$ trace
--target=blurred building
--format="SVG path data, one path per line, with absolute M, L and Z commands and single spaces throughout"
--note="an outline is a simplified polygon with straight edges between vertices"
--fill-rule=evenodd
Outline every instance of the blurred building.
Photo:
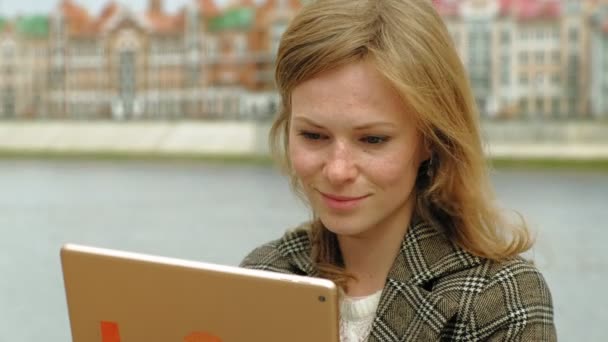
M 592 63 L 591 70 L 595 71 L 591 75 L 591 112 L 598 116 L 604 114 L 604 118 L 608 112 L 608 79 L 608 1 L 598 5 L 594 12 L 591 23 L 591 47 Z
M 232 1 L 227 7 L 220 11 L 212 0 L 195 0 L 176 14 L 171 15 L 164 12 L 162 0 L 150 0 L 145 13 L 136 13 L 126 7 L 110 1 L 98 16 L 93 16 L 72 0 L 63 0 L 49 17 L 34 17 L 20 18 L 13 22 L 1 21 L 0 52 L 0 112 L 2 117 L 68 118 L 72 119 L 191 118 L 258 118 L 273 113 L 279 100 L 273 86 L 273 64 L 279 39 L 300 4 L 298 0 L 269 0 L 259 7 L 253 0 Z
M 601 48 L 602 35 L 598 25 L 593 26 L 592 19 L 608 1 L 602 0 L 433 0 L 439 12 L 443 16 L 464 64 L 468 71 L 478 106 L 483 116 L 498 118 L 569 118 L 608 117 L 608 110 L 598 102 L 598 98 L 608 98 L 608 89 L 600 87 L 607 72 L 600 67 L 602 56 L 597 50 Z M 597 75 L 601 75 L 592 83 L 591 78 Z
M 110 1 L 98 15 L 92 15 L 73 0 L 62 0 L 49 16 L 32 16 L 0 21 L 0 117 L 94 119 L 250 118 L 255 119 L 267 117 L 275 111 L 279 100 L 274 88 L 273 66 L 278 42 L 289 21 L 305 0 L 266 0 L 261 3 L 251 0 L 231 0 L 227 7 L 217 8 L 213 0 L 194 0 L 175 15 L 164 12 L 162 0 L 149 0 L 147 9 L 140 13 Z M 480 112 L 486 118 L 510 119 L 514 118 L 537 119 L 608 118 L 608 0 L 432 0 L 445 21 L 469 75 Z
M 35 117 L 47 114 L 48 74 L 48 63 L 47 59 L 48 43 L 48 18 L 41 16 L 21 17 L 14 21 L 10 22 L 5 19 L 0 19 L 0 117 Z

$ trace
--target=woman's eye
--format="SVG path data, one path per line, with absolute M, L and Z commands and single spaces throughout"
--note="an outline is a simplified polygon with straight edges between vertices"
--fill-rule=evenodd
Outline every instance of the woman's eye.
M 388 137 L 378 136 L 367 136 L 361 139 L 361 140 L 366 143 L 369 144 L 379 144 L 388 141 Z
M 306 139 L 311 140 L 319 140 L 323 138 L 323 136 L 322 135 L 318 133 L 308 132 L 303 131 L 299 133 L 302 136 Z

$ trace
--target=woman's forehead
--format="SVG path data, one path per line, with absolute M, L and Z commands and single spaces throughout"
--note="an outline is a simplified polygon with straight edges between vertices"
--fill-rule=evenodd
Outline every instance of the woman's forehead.
M 368 62 L 355 62 L 320 74 L 300 84 L 294 88 L 291 98 L 291 111 L 294 119 L 303 116 L 318 121 L 337 119 L 347 119 L 361 125 L 369 125 L 369 121 L 393 123 L 406 118 L 406 107 L 401 97 L 388 81 L 378 72 L 374 65 Z

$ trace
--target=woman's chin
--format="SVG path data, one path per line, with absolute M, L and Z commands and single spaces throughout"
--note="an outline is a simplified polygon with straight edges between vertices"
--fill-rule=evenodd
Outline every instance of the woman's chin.
M 352 220 L 341 218 L 325 218 L 321 217 L 321 221 L 326 228 L 331 232 L 339 236 L 356 236 L 361 234 L 367 231 L 360 224 L 357 220 Z

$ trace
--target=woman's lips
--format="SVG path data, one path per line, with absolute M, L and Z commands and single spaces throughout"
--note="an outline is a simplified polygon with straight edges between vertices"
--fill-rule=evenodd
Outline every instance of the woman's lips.
M 346 211 L 351 210 L 357 207 L 363 200 L 370 195 L 356 197 L 338 196 L 340 195 L 327 194 L 320 192 L 321 195 L 326 206 L 333 210 L 342 211 Z

